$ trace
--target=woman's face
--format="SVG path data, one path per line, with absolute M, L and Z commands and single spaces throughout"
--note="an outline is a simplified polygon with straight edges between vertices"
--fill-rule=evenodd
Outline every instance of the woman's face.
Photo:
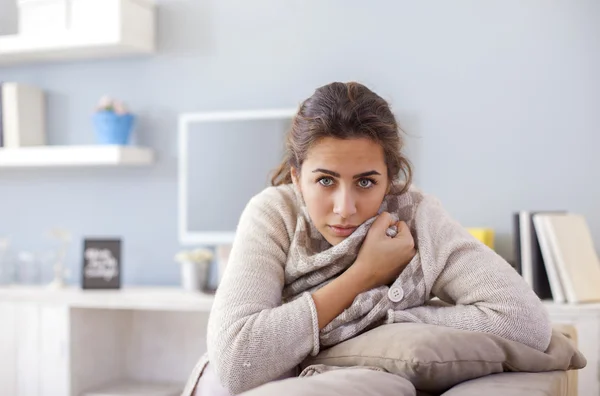
M 324 138 L 310 148 L 299 175 L 295 168 L 291 170 L 295 185 L 300 189 L 308 210 L 312 222 L 330 244 L 335 245 L 339 243 L 352 233 L 359 225 L 377 214 L 389 186 L 387 171 L 383 149 L 380 145 L 368 139 L 346 139 Z

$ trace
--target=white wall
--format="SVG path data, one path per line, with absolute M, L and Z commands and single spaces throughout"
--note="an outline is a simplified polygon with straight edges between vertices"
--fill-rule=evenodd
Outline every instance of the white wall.
M 511 258 L 511 214 L 518 209 L 562 208 L 585 214 L 600 248 L 600 2 L 594 0 L 388 1 L 331 0 L 327 1 L 226 0 L 198 1 L 159 1 L 159 55 L 150 58 L 31 66 L 0 69 L 0 80 L 22 80 L 42 85 L 49 93 L 49 136 L 51 144 L 83 144 L 93 141 L 89 117 L 96 101 L 104 92 L 123 98 L 142 116 L 137 141 L 157 147 L 160 163 L 152 170 L 0 172 L 0 234 L 12 233 L 21 247 L 39 245 L 42 231 L 57 224 L 69 227 L 79 237 L 92 234 L 123 235 L 125 242 L 125 283 L 177 283 L 178 271 L 171 257 L 178 248 L 176 228 L 176 117 L 178 112 L 296 105 L 319 85 L 335 80 L 364 82 L 392 102 L 400 121 L 411 136 L 409 143 L 419 185 L 440 197 L 450 212 L 466 226 L 492 226 L 499 232 L 498 251 Z M 72 250 L 73 268 L 79 268 L 80 245 Z M 235 174 L 235 163 L 230 170 L 214 177 Z

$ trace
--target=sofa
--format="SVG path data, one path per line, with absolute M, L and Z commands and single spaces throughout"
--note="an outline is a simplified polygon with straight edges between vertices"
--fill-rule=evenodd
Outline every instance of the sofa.
M 425 333 L 430 329 L 430 334 L 421 339 L 439 340 L 442 333 L 447 334 L 449 330 L 419 325 L 407 327 L 382 329 L 375 335 L 352 341 L 336 350 L 325 351 L 322 355 L 307 361 L 302 376 L 273 382 L 244 393 L 243 396 L 364 396 L 543 396 L 577 396 L 577 370 L 586 366 L 585 358 L 577 349 L 577 332 L 571 325 L 555 324 L 550 348 L 545 352 L 534 351 L 494 336 L 478 334 L 479 339 L 471 338 L 469 342 L 477 347 L 469 348 L 458 345 L 453 352 L 469 349 L 485 359 L 478 361 L 472 358 L 450 361 L 439 348 L 422 348 L 423 343 L 413 343 L 414 350 L 405 346 L 406 356 L 413 356 L 398 363 L 398 358 L 383 356 L 390 351 L 398 351 L 398 345 L 379 350 L 374 344 L 385 344 L 391 341 L 385 338 L 392 333 L 397 339 L 398 329 L 407 330 L 403 335 L 404 340 L 416 331 Z M 460 375 L 474 378 L 462 381 Z M 468 359 L 471 366 L 464 366 Z M 461 334 L 450 330 L 450 334 Z M 485 375 L 485 370 L 492 372 Z M 397 375 L 389 375 L 395 371 Z M 455 381 L 452 385 L 448 381 Z M 461 366 L 458 370 L 455 365 Z

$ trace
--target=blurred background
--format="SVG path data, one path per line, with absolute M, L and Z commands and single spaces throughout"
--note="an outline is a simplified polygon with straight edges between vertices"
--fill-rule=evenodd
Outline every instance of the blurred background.
M 34 86 L 38 91 L 19 101 L 18 109 L 4 107 L 4 118 L 39 119 L 42 132 L 31 138 L 67 151 L 32 151 L 6 137 L 0 150 L 0 249 L 24 262 L 28 253 L 54 252 L 47 262 L 56 263 L 56 252 L 63 252 L 61 266 L 44 265 L 46 275 L 39 283 L 50 283 L 58 270 L 70 285 L 81 286 L 85 239 L 120 241 L 113 249 L 121 270 L 120 286 L 181 286 L 183 269 L 175 254 L 203 247 L 216 254 L 216 244 L 184 242 L 181 233 L 181 150 L 185 151 L 195 175 L 188 189 L 226 207 L 232 196 L 226 187 L 244 177 L 246 160 L 225 150 L 218 125 L 200 135 L 198 124 L 189 125 L 189 145 L 179 146 L 181 116 L 186 114 L 294 109 L 318 87 L 333 81 L 360 81 L 389 101 L 406 135 L 406 153 L 414 165 L 416 186 L 438 197 L 450 214 L 466 227 L 493 230 L 495 250 L 514 265 L 517 258 L 515 215 L 524 211 L 564 210 L 585 216 L 596 250 L 600 246 L 600 4 L 597 0 L 387 1 L 330 0 L 326 1 L 225 0 L 89 1 L 38 1 L 0 0 L 0 80 L 5 104 L 25 86 Z M 99 114 L 135 115 L 130 137 L 125 141 L 101 140 Z M 257 158 L 272 158 L 277 145 L 244 137 L 243 148 Z M 189 212 L 202 213 L 201 199 L 189 197 Z M 258 182 L 244 190 L 243 200 L 263 186 Z M 223 212 L 232 229 L 238 212 Z M 96 151 L 97 146 L 122 145 L 113 151 Z M 217 258 L 209 257 L 213 285 Z M 185 369 L 167 377 L 182 380 Z M 185 363 L 187 368 L 199 354 L 193 352 Z M 202 159 L 220 160 L 218 167 Z M 4 123 L 5 134 L 14 127 Z M 18 152 L 7 150 L 14 143 Z
M 177 234 L 177 116 L 183 112 L 295 107 L 317 87 L 332 81 L 360 81 L 390 101 L 407 136 L 408 155 L 414 164 L 417 185 L 440 198 L 449 212 L 466 226 L 495 228 L 499 253 L 512 261 L 512 213 L 522 209 L 565 209 L 583 213 L 589 220 L 596 244 L 600 244 L 600 159 L 598 155 L 600 122 L 600 4 L 595 1 L 455 1 L 451 2 L 327 1 L 157 1 L 156 53 L 141 57 L 10 65 L 0 67 L 0 80 L 35 84 L 47 93 L 47 140 L 52 145 L 90 144 L 95 141 L 90 118 L 99 97 L 107 94 L 127 102 L 139 119 L 134 134 L 139 144 L 155 149 L 159 160 L 149 169 L 2 169 L 0 173 L 0 235 L 10 235 L 16 248 L 37 248 L 47 228 L 62 227 L 71 231 L 76 241 L 87 235 L 109 235 L 123 238 L 123 283 L 167 285 L 179 281 L 179 268 L 173 264 L 172 253 L 179 249 Z M 0 33 L 16 33 L 17 8 L 14 0 L 0 0 Z M 239 165 L 232 161 L 229 169 L 206 170 L 206 182 L 211 194 L 220 194 L 211 184 L 235 178 Z M 82 244 L 74 243 L 69 253 L 75 278 Z M 249 149 L 261 156 L 260 140 Z

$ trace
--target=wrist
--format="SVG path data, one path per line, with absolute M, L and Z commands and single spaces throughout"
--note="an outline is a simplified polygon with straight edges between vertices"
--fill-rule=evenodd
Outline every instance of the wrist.
M 356 261 L 351 267 L 346 270 L 343 274 L 347 279 L 349 286 L 355 291 L 357 295 L 363 292 L 370 290 L 376 286 L 375 281 L 371 273 L 364 270 L 362 265 L 357 265 Z

